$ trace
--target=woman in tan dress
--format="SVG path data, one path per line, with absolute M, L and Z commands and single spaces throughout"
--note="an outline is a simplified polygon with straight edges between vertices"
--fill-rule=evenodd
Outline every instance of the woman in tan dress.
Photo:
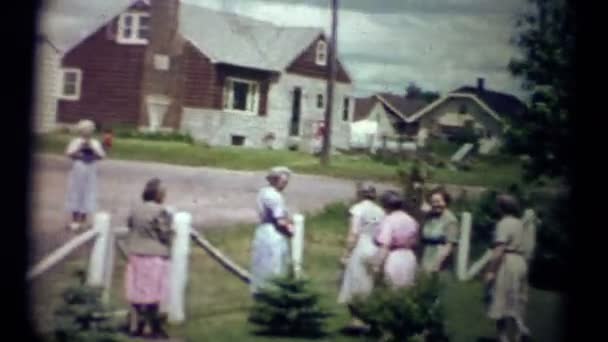
M 451 202 L 451 197 L 443 188 L 437 188 L 431 192 L 429 201 L 431 205 L 431 209 L 426 218 L 422 231 L 422 242 L 424 246 L 422 260 L 422 267 L 425 272 L 437 272 L 445 269 L 459 242 L 459 227 L 457 218 L 448 208 Z
M 528 269 L 525 257 L 524 226 L 522 221 L 518 218 L 519 212 L 519 206 L 517 201 L 514 197 L 507 195 L 500 195 L 497 199 L 497 204 L 503 218 L 497 223 L 495 232 L 493 254 L 485 275 L 485 280 L 490 289 L 491 295 L 488 311 L 488 316 L 497 322 L 498 339 L 502 342 L 508 341 L 509 330 L 516 329 L 516 335 L 515 340 L 519 341 L 524 335 L 529 335 L 529 330 L 524 323 L 524 315 L 527 302 L 527 281 Z

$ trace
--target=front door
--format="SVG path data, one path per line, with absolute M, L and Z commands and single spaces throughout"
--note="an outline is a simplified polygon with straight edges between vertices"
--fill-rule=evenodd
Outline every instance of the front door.
M 302 91 L 300 87 L 295 87 L 293 91 L 292 106 L 292 113 L 290 123 L 290 127 L 289 132 L 290 136 L 299 136 L 300 132 L 301 106 Z

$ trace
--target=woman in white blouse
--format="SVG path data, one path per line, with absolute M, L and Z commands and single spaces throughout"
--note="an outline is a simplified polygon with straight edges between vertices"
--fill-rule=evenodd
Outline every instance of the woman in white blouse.
M 69 174 L 66 206 L 68 211 L 72 214 L 72 220 L 68 227 L 72 230 L 77 230 L 87 223 L 87 215 L 95 211 L 97 198 L 97 173 L 96 162 L 106 156 L 101 145 L 97 140 L 92 137 L 95 127 L 94 123 L 89 120 L 81 120 L 76 127 L 80 136 L 71 140 L 66 150 L 66 155 L 73 161 L 71 170 Z
M 287 167 L 276 167 L 271 169 L 266 178 L 270 185 L 260 189 L 257 198 L 257 206 L 260 222 L 256 229 L 252 247 L 251 290 L 254 294 L 264 287 L 272 277 L 283 275 L 287 272 L 289 260 L 289 240 L 293 233 L 293 223 L 288 214 L 282 192 L 288 184 L 291 172 Z

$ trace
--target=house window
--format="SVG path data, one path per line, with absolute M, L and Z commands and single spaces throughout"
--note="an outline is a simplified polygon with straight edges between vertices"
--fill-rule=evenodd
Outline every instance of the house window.
M 245 112 L 254 114 L 258 112 L 259 94 L 259 87 L 258 82 L 234 78 L 226 78 L 224 93 L 224 109 L 229 110 Z
M 146 44 L 148 41 L 150 30 L 150 16 L 148 13 L 138 12 L 130 12 L 120 15 L 118 23 L 118 33 L 117 42 L 124 44 Z
M 231 145 L 236 146 L 244 146 L 245 144 L 245 136 L 237 135 L 232 135 L 231 138 Z
M 60 97 L 67 100 L 78 100 L 80 97 L 82 77 L 82 72 L 78 69 L 63 69 L 62 76 L 61 92 Z
M 324 108 L 324 98 L 323 94 L 318 94 L 317 97 L 317 108 L 321 109 Z
M 349 119 L 349 102 L 350 102 L 348 97 L 346 97 L 344 98 L 343 107 L 343 121 L 348 121 Z
M 325 66 L 327 63 L 327 42 L 321 40 L 317 42 L 315 63 L 320 66 Z

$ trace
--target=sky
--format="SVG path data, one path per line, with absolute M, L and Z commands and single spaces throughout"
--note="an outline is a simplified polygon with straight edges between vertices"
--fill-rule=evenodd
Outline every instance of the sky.
M 523 99 L 520 80 L 512 78 L 507 69 L 508 61 L 519 52 L 509 41 L 516 34 L 515 27 L 516 16 L 525 9 L 528 0 L 340 0 L 338 19 L 338 56 L 354 81 L 355 95 L 366 96 L 383 90 L 403 95 L 408 84 L 414 82 L 424 89 L 445 93 L 464 85 L 475 85 L 478 77 L 484 77 L 486 88 L 511 93 Z M 285 26 L 323 27 L 329 35 L 331 22 L 330 0 L 180 0 L 184 2 L 247 16 Z M 80 0 L 78 8 L 71 6 L 70 13 L 63 13 L 62 22 L 67 24 L 72 21 L 87 20 L 87 11 L 94 11 L 95 3 L 108 0 Z

